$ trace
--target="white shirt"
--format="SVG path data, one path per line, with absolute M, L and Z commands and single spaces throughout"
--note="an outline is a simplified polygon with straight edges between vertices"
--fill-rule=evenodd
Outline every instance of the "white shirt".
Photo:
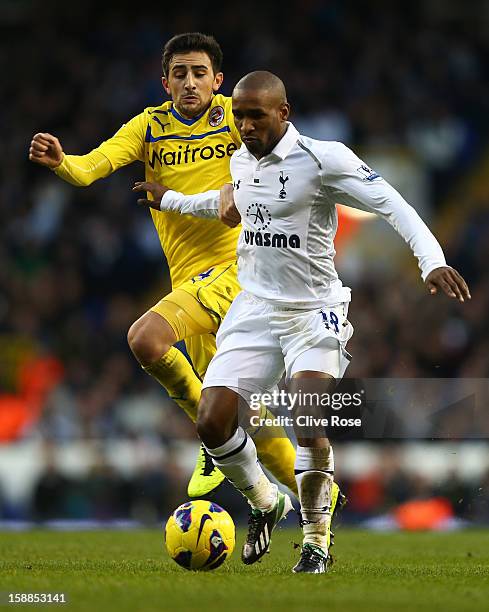
M 350 289 L 342 285 L 334 266 L 334 239 L 337 228 L 336 202 L 375 213 L 386 219 L 407 242 L 418 259 L 423 281 L 433 269 L 447 265 L 440 245 L 416 212 L 392 186 L 370 168 L 342 143 L 316 140 L 303 136 L 289 123 L 285 134 L 269 155 L 257 160 L 244 145 L 231 157 L 231 171 L 234 187 L 234 199 L 241 216 L 242 228 L 238 243 L 238 279 L 243 289 L 256 296 L 281 305 L 298 308 L 310 308 L 350 301 Z M 188 196 L 169 190 L 162 198 L 161 209 L 203 216 L 218 216 L 219 191 Z

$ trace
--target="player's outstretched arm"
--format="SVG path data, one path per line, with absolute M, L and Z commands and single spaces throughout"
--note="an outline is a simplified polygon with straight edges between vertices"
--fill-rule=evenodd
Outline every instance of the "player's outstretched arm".
M 466 299 L 471 299 L 470 291 L 463 277 L 454 269 L 448 266 L 444 266 L 435 269 L 430 272 L 426 278 L 425 282 L 431 294 L 437 294 L 440 289 L 442 291 L 451 298 L 455 298 L 462 302 Z
M 32 139 L 29 150 L 29 159 L 54 171 L 59 177 L 75 186 L 87 186 L 99 179 L 108 176 L 113 170 L 110 160 L 97 149 L 83 156 L 65 155 L 62 147 L 57 137 L 48 133 L 38 133 Z
M 174 191 L 160 184 L 152 182 L 136 182 L 133 188 L 133 192 L 146 192 L 151 194 L 152 199 L 144 198 L 137 199 L 140 206 L 150 207 L 158 211 L 175 212 L 182 214 L 190 214 L 198 217 L 213 218 L 217 218 L 219 214 L 219 191 L 215 190 L 211 190 L 203 193 L 191 195 L 185 195 L 179 192 Z
M 29 150 L 29 160 L 52 169 L 56 168 L 62 163 L 64 154 L 62 147 L 57 137 L 48 133 L 36 133 L 31 142 Z
M 418 260 L 423 279 L 432 295 L 441 291 L 450 297 L 455 298 L 462 302 L 471 297 L 466 283 L 459 273 L 447 265 L 443 251 L 435 237 L 417 213 L 393 187 L 372 170 L 347 147 L 339 143 L 334 143 L 334 147 L 328 144 L 326 163 L 325 181 L 337 193 L 339 202 L 377 214 L 390 223 L 410 247 L 413 253 Z
M 61 144 L 56 137 L 48 133 L 38 133 L 32 139 L 29 151 L 29 159 L 34 162 L 50 168 L 60 178 L 75 186 L 85 187 L 100 179 L 108 176 L 119 168 L 137 160 L 144 161 L 144 155 L 145 113 L 143 112 L 133 118 L 125 124 L 110 138 L 88 153 L 83 155 L 76 155 L 64 154 Z

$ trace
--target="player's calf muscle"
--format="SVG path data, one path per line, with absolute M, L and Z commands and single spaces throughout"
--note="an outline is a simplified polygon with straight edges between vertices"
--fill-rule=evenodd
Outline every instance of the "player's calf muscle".
M 203 390 L 198 410 L 197 423 L 197 431 L 200 438 L 205 445 L 209 448 L 215 448 L 224 444 L 232 435 L 236 429 L 237 425 L 237 398 L 233 392 L 225 388 L 217 387 Z

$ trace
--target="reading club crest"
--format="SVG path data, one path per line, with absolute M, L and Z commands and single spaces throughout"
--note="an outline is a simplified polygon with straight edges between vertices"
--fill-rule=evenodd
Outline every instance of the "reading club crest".
M 223 121 L 224 117 L 224 110 L 222 106 L 217 106 L 213 108 L 212 109 L 209 114 L 209 122 L 210 126 L 215 127 L 217 126 Z

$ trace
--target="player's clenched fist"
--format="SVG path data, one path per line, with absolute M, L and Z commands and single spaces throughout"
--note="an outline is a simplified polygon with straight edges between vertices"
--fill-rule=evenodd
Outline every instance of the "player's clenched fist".
M 63 159 L 63 150 L 59 141 L 56 137 L 48 133 L 37 133 L 33 138 L 29 150 L 29 159 L 34 162 L 48 167 L 53 169 L 59 166 Z
M 466 299 L 471 299 L 470 291 L 465 281 L 459 273 L 455 269 L 448 266 L 444 266 L 435 269 L 429 273 L 425 281 L 431 294 L 436 294 L 440 290 L 450 297 L 455 298 L 462 302 Z
M 241 217 L 239 211 L 238 211 L 234 202 L 233 191 L 233 184 L 224 184 L 220 191 L 219 217 L 222 222 L 232 228 L 235 227 L 241 223 Z

